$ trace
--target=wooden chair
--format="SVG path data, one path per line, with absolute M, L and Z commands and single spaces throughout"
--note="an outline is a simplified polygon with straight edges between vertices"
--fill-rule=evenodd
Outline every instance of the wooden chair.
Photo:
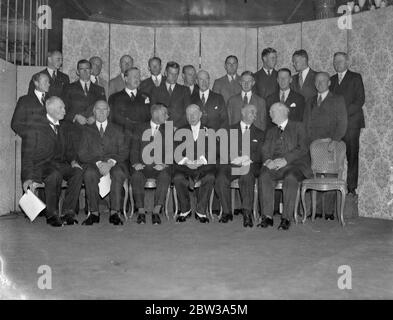
M 304 215 L 302 223 L 305 223 L 307 216 L 307 210 L 305 200 L 305 194 L 307 190 L 312 189 L 312 221 L 315 221 L 316 207 L 316 191 L 326 191 L 337 190 L 337 215 L 343 227 L 345 226 L 344 217 L 343 218 L 344 211 L 346 192 L 345 168 L 346 150 L 346 144 L 342 141 L 333 143 L 334 148 L 330 153 L 328 150 L 329 141 L 326 139 L 320 139 L 312 142 L 310 146 L 311 160 L 311 166 L 314 177 L 310 179 L 302 180 L 301 197 L 304 210 Z M 339 196 L 341 192 L 341 201 L 339 201 Z M 320 174 L 320 178 L 316 176 Z M 332 175 L 337 177 L 331 177 Z

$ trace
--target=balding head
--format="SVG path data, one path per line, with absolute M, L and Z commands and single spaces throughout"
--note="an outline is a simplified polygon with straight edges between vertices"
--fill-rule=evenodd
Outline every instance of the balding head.
M 287 106 L 284 104 L 280 102 L 277 102 L 272 105 L 269 113 L 273 123 L 277 125 L 279 125 L 288 119 L 289 110 Z
M 188 123 L 193 126 L 197 125 L 201 118 L 202 114 L 202 113 L 199 106 L 195 104 L 190 104 L 186 109 L 186 115 Z
M 65 114 L 65 106 L 61 98 L 60 98 L 56 96 L 52 96 L 46 100 L 45 105 L 47 113 L 53 120 L 58 121 L 62 120 L 64 118 Z
M 128 69 L 133 67 L 133 62 L 134 64 L 133 58 L 129 55 L 123 55 L 120 59 L 120 65 L 121 73 L 124 73 Z
M 100 123 L 104 122 L 108 118 L 110 111 L 110 109 L 108 103 L 104 100 L 98 100 L 95 104 L 93 109 L 93 113 L 95 117 L 96 121 L 100 122 Z
M 209 89 L 210 85 L 210 76 L 208 72 L 204 70 L 200 70 L 197 74 L 197 81 L 201 91 L 203 92 Z

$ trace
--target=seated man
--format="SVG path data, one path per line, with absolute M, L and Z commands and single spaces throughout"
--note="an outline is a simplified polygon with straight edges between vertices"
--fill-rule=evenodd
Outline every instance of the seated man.
M 251 104 L 247 104 L 242 107 L 241 112 L 242 117 L 240 122 L 230 127 L 230 130 L 237 130 L 237 141 L 231 141 L 231 134 L 228 135 L 228 154 L 230 154 L 234 144 L 238 147 L 235 158 L 231 159 L 229 156 L 230 164 L 220 164 L 216 180 L 215 187 L 221 201 L 223 213 L 220 222 L 225 223 L 233 219 L 231 211 L 231 199 L 230 184 L 232 180 L 239 179 L 239 186 L 241 198 L 243 217 L 243 223 L 244 227 L 253 226 L 252 216 L 253 200 L 255 178 L 259 173 L 261 166 L 261 149 L 264 137 L 264 132 L 256 127 L 254 123 L 257 117 L 257 108 Z M 243 147 L 243 143 L 249 144 L 249 149 Z M 242 148 L 246 152 L 244 154 Z
M 202 113 L 198 105 L 192 104 L 187 107 L 186 114 L 188 125 L 175 131 L 175 136 L 183 136 L 182 146 L 186 142 L 187 147 L 177 160 L 177 153 L 175 148 L 174 182 L 177 192 L 179 200 L 181 214 L 177 217 L 176 222 L 185 222 L 191 211 L 189 189 L 193 190 L 196 181 L 200 180 L 201 184 L 197 192 L 197 200 L 195 218 L 202 223 L 210 222 L 206 215 L 208 203 L 214 184 L 215 164 L 208 164 L 208 143 L 207 128 L 200 125 L 201 121 Z M 204 138 L 205 147 L 202 151 L 198 146 Z
M 304 128 L 302 123 L 288 120 L 289 108 L 283 103 L 279 102 L 272 105 L 270 109 L 270 115 L 273 122 L 276 126 L 268 130 L 266 136 L 262 149 L 262 157 L 263 165 L 261 169 L 258 181 L 260 205 L 263 211 L 262 216 L 262 220 L 259 226 L 265 228 L 269 226 L 273 226 L 273 221 L 272 216 L 274 208 L 274 192 L 277 181 L 283 180 L 283 212 L 279 229 L 287 230 L 290 225 L 290 217 L 294 212 L 298 183 L 304 179 L 312 176 L 310 164 L 310 157 Z
M 23 188 L 25 192 L 29 189 L 33 192 L 36 187 L 37 183 L 45 183 L 46 213 L 47 223 L 55 227 L 59 227 L 65 224 L 71 225 L 78 222 L 75 218 L 75 210 L 79 196 L 83 175 L 83 171 L 79 164 L 75 161 L 76 155 L 70 142 L 70 138 L 59 121 L 63 119 L 65 114 L 65 106 L 62 100 L 57 97 L 51 97 L 45 102 L 46 110 L 46 117 L 31 125 L 29 129 L 23 137 L 22 146 L 23 150 L 22 155 L 22 169 L 21 176 L 23 183 Z M 63 179 L 68 182 L 68 187 L 66 191 L 61 219 L 58 210 L 58 204 L 61 191 L 61 187 Z
M 139 133 L 133 136 L 132 141 L 130 157 L 131 167 L 131 182 L 136 206 L 138 210 L 137 224 L 146 223 L 144 203 L 145 192 L 144 188 L 147 178 L 152 178 L 156 179 L 156 190 L 154 200 L 154 207 L 152 215 L 152 224 L 161 224 L 160 215 L 165 204 L 165 198 L 171 179 L 170 168 L 164 163 L 165 151 L 165 122 L 168 117 L 168 113 L 167 108 L 160 104 L 156 104 L 151 107 L 151 121 L 142 125 Z M 144 148 L 155 140 L 155 138 L 159 139 L 154 142 L 154 153 L 159 153 L 160 161 L 149 164 L 145 164 L 147 159 L 143 159 L 143 154 Z M 149 130 L 150 140 L 143 139 L 143 136 L 146 135 L 146 130 Z
M 109 222 L 115 225 L 124 224 L 119 215 L 121 204 L 121 195 L 124 182 L 128 175 L 126 162 L 128 155 L 128 149 L 122 129 L 107 120 L 110 112 L 108 103 L 104 100 L 98 100 L 94 106 L 93 111 L 96 121 L 92 124 L 87 126 L 83 132 L 78 153 L 79 157 L 85 169 L 84 175 L 84 179 L 89 207 L 89 215 L 82 225 L 91 225 L 99 222 L 99 189 L 98 184 L 101 177 L 110 174 L 111 183 L 110 188 L 110 215 Z

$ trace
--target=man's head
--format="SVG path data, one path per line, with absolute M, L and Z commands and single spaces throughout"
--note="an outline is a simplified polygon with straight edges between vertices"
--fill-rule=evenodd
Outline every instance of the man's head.
M 105 121 L 108 117 L 110 112 L 110 109 L 108 103 L 104 100 L 98 100 L 95 104 L 93 109 L 93 113 L 96 120 L 97 121 L 101 123 Z
M 124 74 L 126 70 L 132 67 L 133 67 L 133 62 L 134 64 L 133 58 L 129 55 L 123 55 L 120 59 L 120 64 L 119 62 L 121 73 L 123 73 Z
M 269 113 L 273 123 L 277 125 L 279 125 L 288 119 L 289 110 L 287 106 L 284 104 L 280 102 L 277 102 L 272 105 Z
M 189 124 L 193 126 L 197 125 L 201 118 L 202 114 L 202 113 L 198 105 L 194 104 L 190 104 L 186 109 L 186 117 Z
M 91 73 L 93 76 L 97 76 L 100 75 L 102 68 L 103 62 L 101 58 L 97 56 L 96 56 L 89 58 L 89 61 L 92 67 L 91 72 Z
M 77 74 L 82 81 L 88 81 L 90 80 L 91 72 L 91 64 L 88 60 L 82 59 L 83 60 L 79 60 L 77 64 Z
M 38 91 L 47 93 L 48 92 L 50 87 L 50 83 L 49 78 L 47 74 L 42 72 L 41 72 L 34 74 L 32 78 L 36 90 Z
M 308 52 L 302 49 L 294 52 L 292 58 L 292 62 L 294 67 L 297 72 L 300 72 L 304 70 L 308 67 Z
M 165 71 L 166 77 L 166 82 L 168 82 L 170 84 L 176 84 L 177 82 L 178 77 L 180 69 L 180 65 L 177 62 L 171 61 L 167 63 Z
M 61 66 L 63 62 L 62 52 L 56 50 L 48 53 L 48 67 L 55 70 L 58 70 Z
M 137 89 L 139 87 L 141 80 L 141 76 L 140 71 L 139 69 L 135 67 L 131 67 L 124 72 L 126 87 L 131 90 Z
M 154 123 L 159 124 L 163 124 L 168 118 L 168 111 L 166 107 L 162 104 L 155 104 L 151 106 L 151 118 Z
M 255 83 L 255 81 L 253 73 L 250 71 L 244 71 L 241 75 L 240 84 L 244 92 L 248 92 L 251 91 Z
M 203 92 L 209 89 L 210 85 L 210 77 L 208 72 L 204 70 L 200 70 L 197 75 L 197 82 L 201 92 Z
M 349 65 L 349 60 L 348 55 L 344 52 L 336 52 L 334 55 L 333 60 L 333 64 L 334 68 L 337 73 L 341 73 L 347 70 Z
M 262 52 L 261 55 L 263 66 L 264 68 L 269 70 L 274 69 L 277 63 L 277 52 L 274 48 L 268 47 L 269 48 L 265 48 Z
M 238 59 L 237 57 L 233 55 L 229 55 L 225 60 L 225 64 L 224 66 L 226 71 L 228 75 L 232 75 L 230 76 L 236 75 L 238 67 Z
M 278 70 L 278 74 L 277 81 L 281 90 L 284 91 L 286 91 L 290 86 L 291 81 L 292 83 L 291 71 L 287 68 L 282 68 Z
M 148 66 L 149 70 L 152 75 L 157 76 L 160 74 L 161 74 L 162 67 L 161 63 L 161 59 L 158 57 L 151 57 L 148 62 Z
M 326 72 L 318 72 L 315 78 L 315 86 L 318 92 L 319 93 L 323 93 L 329 90 L 330 82 L 330 75 Z
M 256 120 L 257 114 L 257 109 L 255 105 L 250 104 L 246 104 L 241 108 L 242 121 L 248 125 L 250 125 Z
M 196 71 L 193 65 L 184 65 L 182 71 L 182 75 L 185 87 L 186 86 L 191 86 L 195 84 L 196 78 Z
M 45 105 L 47 113 L 50 117 L 56 121 L 59 121 L 63 119 L 65 115 L 65 105 L 62 100 L 59 97 L 53 96 L 46 100 Z

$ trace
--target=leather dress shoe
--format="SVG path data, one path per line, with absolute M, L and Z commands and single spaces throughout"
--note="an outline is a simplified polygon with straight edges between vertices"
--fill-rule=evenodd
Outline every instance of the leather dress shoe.
M 155 225 L 161 224 L 161 219 L 159 214 L 155 213 L 153 213 L 152 216 L 152 224 Z
M 236 216 L 240 214 L 242 214 L 242 209 L 234 209 L 234 215 L 236 215 Z
M 221 219 L 218 221 L 222 223 L 228 223 L 226 222 L 231 221 L 233 220 L 233 216 L 232 214 L 224 213 L 223 212 Z
M 123 225 L 123 221 L 121 219 L 119 215 L 119 212 L 114 212 L 116 213 L 111 213 L 110 218 L 109 216 L 109 221 L 111 224 L 118 225 Z
M 195 214 L 195 218 L 197 221 L 198 219 L 200 223 L 209 223 L 209 218 L 208 220 L 207 216 L 204 216 L 200 217 L 196 212 Z
M 278 228 L 278 229 L 287 230 L 288 230 L 290 225 L 290 221 L 287 219 L 283 218 L 282 217 L 281 222 Z
M 212 210 L 212 213 L 215 215 L 219 216 L 220 214 L 220 210 Z
M 253 227 L 253 225 L 252 214 L 250 210 L 243 210 L 243 226 L 246 227 Z
M 334 220 L 334 214 L 328 214 L 330 215 L 326 214 L 325 215 L 325 220 Z
M 74 211 L 72 210 L 66 210 L 61 218 L 64 224 L 69 225 L 78 224 L 78 220 L 76 220 Z
M 146 217 L 144 213 L 139 213 L 137 219 L 137 223 L 140 224 L 145 224 L 146 222 Z
M 55 215 L 52 216 L 46 219 L 47 224 L 48 224 L 54 227 L 59 227 L 63 226 L 63 222 L 59 216 Z
M 260 224 L 258 224 L 259 227 L 266 228 L 270 225 L 271 226 L 273 226 L 273 219 L 269 217 L 265 216 L 263 216 Z
M 82 225 L 91 225 L 95 223 L 99 223 L 100 219 L 99 215 L 97 215 L 90 213 L 87 218 L 88 219 L 85 219 L 82 223 Z

